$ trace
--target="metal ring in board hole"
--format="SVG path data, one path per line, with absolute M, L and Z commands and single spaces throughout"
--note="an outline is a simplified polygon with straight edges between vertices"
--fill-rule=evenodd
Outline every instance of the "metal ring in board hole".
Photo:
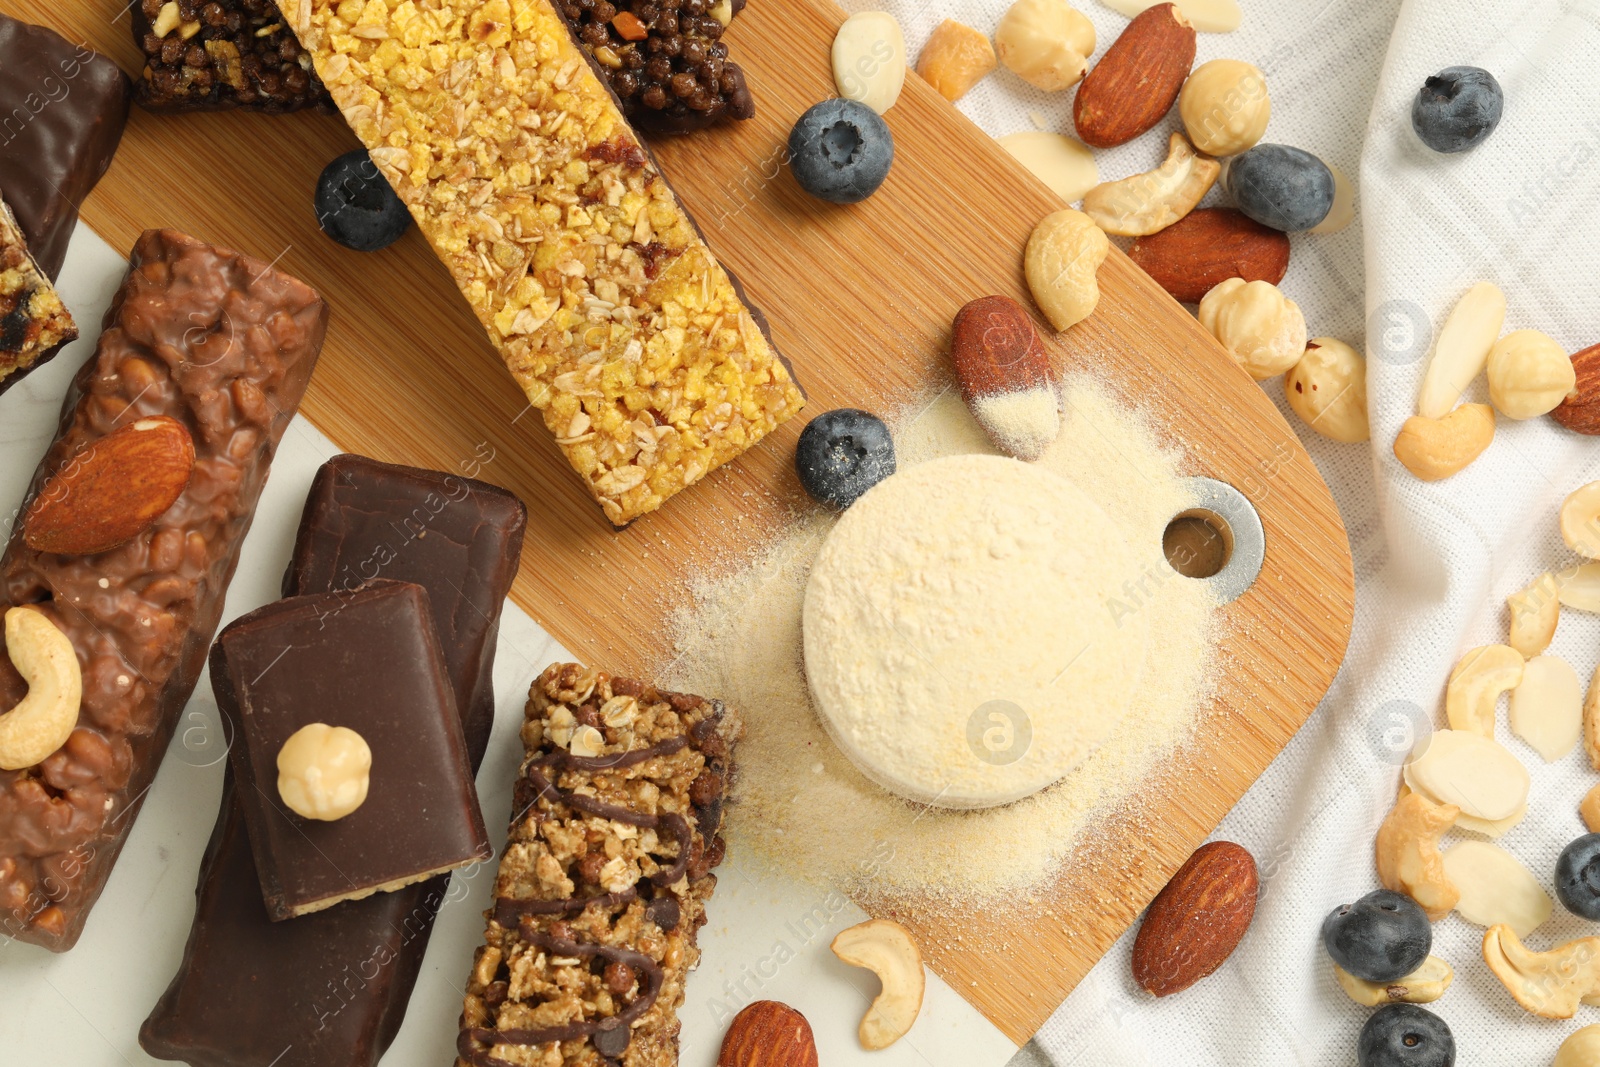
M 1259 515 L 1251 502 L 1233 486 L 1213 478 L 1195 477 L 1185 481 L 1196 503 L 1172 518 L 1163 533 L 1163 547 L 1170 563 L 1179 573 L 1209 582 L 1219 604 L 1225 604 L 1239 597 L 1253 585 L 1263 567 L 1265 552 L 1265 534 Z M 1186 525 L 1193 529 L 1198 522 L 1221 536 L 1220 557 L 1201 558 L 1192 554 L 1187 559 L 1194 566 L 1186 567 L 1173 557 L 1183 549 L 1174 550 Z

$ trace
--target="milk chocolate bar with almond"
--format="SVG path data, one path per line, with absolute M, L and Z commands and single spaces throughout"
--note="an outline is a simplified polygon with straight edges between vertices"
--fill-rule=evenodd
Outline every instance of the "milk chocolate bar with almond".
M 727 271 L 719 264 L 549 0 L 440 0 L 426 5 L 340 4 L 330 0 L 283 0 L 282 8 L 343 114 L 443 260 L 517 381 L 608 518 L 618 526 L 660 507 L 668 498 L 749 449 L 803 406 L 803 395 Z
M 143 422 L 166 427 L 192 444 L 192 471 L 169 507 L 113 548 L 82 555 L 40 550 L 26 507 L 0 562 L 0 606 L 33 605 L 70 639 L 82 667 L 83 695 L 76 727 L 63 747 L 35 766 L 0 772 L 0 933 L 62 952 L 75 944 L 123 846 L 205 660 L 272 457 L 307 387 L 326 329 L 327 307 L 313 289 L 268 264 L 170 230 L 151 230 L 134 245 L 128 276 L 113 299 L 96 352 L 80 370 L 66 399 L 60 432 L 41 462 L 28 495 L 60 504 L 44 511 L 69 529 L 74 512 L 88 530 L 119 527 L 109 510 L 138 511 L 142 469 L 96 484 L 118 490 L 107 495 L 74 489 L 89 449 Z M 26 692 L 14 672 L 0 669 L 0 708 L 13 708 Z
M 696 941 L 725 849 L 720 833 L 733 749 L 743 729 L 737 715 L 717 701 L 671 692 L 574 664 L 554 664 L 533 683 L 522 731 L 526 754 L 485 937 L 469 977 L 458 1043 L 457 1067 L 495 1067 L 507 1063 L 676 1065 L 685 978 L 700 958 Z

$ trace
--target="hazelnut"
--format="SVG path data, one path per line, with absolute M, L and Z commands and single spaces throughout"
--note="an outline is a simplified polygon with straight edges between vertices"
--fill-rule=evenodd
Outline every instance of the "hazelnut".
M 1299 362 L 1306 349 L 1306 325 L 1300 309 L 1275 286 L 1263 280 L 1247 281 L 1237 277 L 1221 282 L 1207 293 L 1199 305 L 1198 319 L 1256 380 L 1264 380 L 1289 370 Z
M 1082 80 L 1087 70 L 1087 57 L 1094 52 L 1096 38 L 1092 23 L 1063 0 L 1017 0 L 1002 17 L 996 29 L 995 46 L 1001 63 L 1028 83 L 1047 92 L 1064 90 Z
M 325 821 L 333 821 L 348 815 L 360 807 L 367 797 L 372 759 L 369 746 L 359 733 L 346 727 L 334 727 L 321 723 L 312 723 L 295 732 L 284 744 L 277 757 L 279 793 L 286 805 L 302 817 Z
M 1265 133 L 1270 116 L 1270 101 L 1262 72 L 1251 63 L 1230 59 L 1215 59 L 1202 64 L 1189 75 L 1179 96 L 1179 111 L 1191 141 L 1199 151 L 1218 157 L 1235 155 L 1254 146 Z

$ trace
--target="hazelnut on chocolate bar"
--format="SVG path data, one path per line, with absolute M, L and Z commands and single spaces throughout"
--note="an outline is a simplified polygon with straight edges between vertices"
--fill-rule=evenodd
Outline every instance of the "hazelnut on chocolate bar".
M 803 395 L 729 273 L 719 264 L 549 0 L 438 0 L 428 5 L 366 3 L 352 24 L 332 0 L 283 0 L 283 9 L 344 116 L 414 217 L 591 495 L 615 525 L 625 525 L 752 447 L 802 407 Z

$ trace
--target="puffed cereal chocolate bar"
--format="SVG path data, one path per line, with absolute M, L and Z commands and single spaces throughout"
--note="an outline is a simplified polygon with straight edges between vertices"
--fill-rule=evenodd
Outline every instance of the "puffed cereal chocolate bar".
M 495 1067 L 507 1063 L 676 1065 L 685 977 L 698 960 L 697 936 L 725 849 L 720 833 L 733 747 L 743 730 L 737 715 L 716 701 L 675 693 L 572 664 L 554 664 L 534 682 L 521 733 L 526 751 L 485 937 L 469 977 L 458 1042 L 457 1067 Z
M 283 0 L 283 9 L 336 103 L 451 272 L 508 367 L 609 519 L 618 526 L 646 513 L 748 449 L 801 408 L 803 395 L 729 275 L 718 263 L 549 0 L 433 0 L 425 4 L 339 3 L 334 0 Z
M 76 727 L 64 746 L 35 766 L 0 773 L 0 933 L 59 952 L 72 948 L 105 885 L 203 666 L 273 455 L 308 385 L 325 333 L 328 309 L 314 289 L 267 264 L 168 229 L 144 232 L 132 250 L 129 273 L 112 302 L 96 352 L 81 368 L 66 399 L 60 432 L 40 463 L 28 499 L 95 443 L 144 418 L 166 417 L 180 422 L 193 440 L 194 468 L 186 489 L 149 527 L 111 550 L 87 556 L 43 552 L 28 544 L 25 520 L 17 523 L 0 564 L 0 606 L 33 605 L 70 639 L 82 667 L 82 700 Z M 16 674 L 0 671 L 0 708 L 11 709 L 27 692 Z M 106 503 L 90 493 L 69 498 L 88 517 Z

